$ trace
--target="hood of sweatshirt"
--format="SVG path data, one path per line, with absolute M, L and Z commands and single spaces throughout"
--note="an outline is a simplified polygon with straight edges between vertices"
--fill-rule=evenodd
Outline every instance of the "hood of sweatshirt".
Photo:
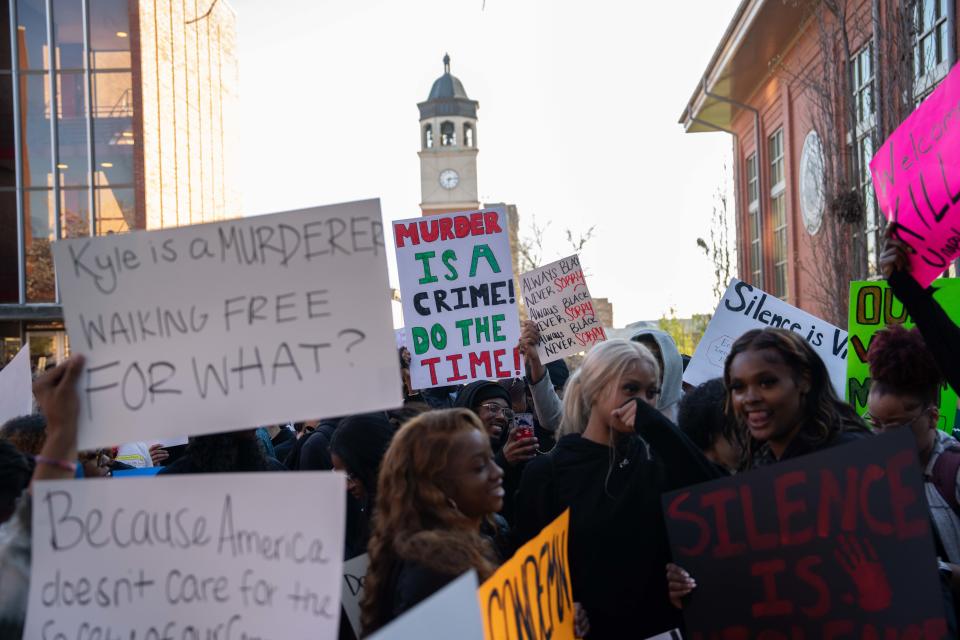
M 664 331 L 653 329 L 643 329 L 630 336 L 630 340 L 637 341 L 643 336 L 648 335 L 652 337 L 659 347 L 663 364 L 661 392 L 657 405 L 658 410 L 676 423 L 677 406 L 682 396 L 682 385 L 683 365 L 682 358 L 672 337 Z

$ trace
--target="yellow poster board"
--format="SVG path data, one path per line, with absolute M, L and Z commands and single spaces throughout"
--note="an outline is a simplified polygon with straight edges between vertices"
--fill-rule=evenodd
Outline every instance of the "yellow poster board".
M 554 640 L 574 640 L 574 607 L 568 559 L 569 508 L 549 525 L 536 537 L 525 544 L 477 590 L 486 640 L 520 640 L 528 638 L 550 638 Z

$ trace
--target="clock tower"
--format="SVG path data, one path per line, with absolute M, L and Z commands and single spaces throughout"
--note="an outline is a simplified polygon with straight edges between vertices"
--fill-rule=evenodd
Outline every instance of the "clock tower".
M 444 55 L 444 74 L 434 82 L 427 100 L 419 104 L 421 149 L 419 153 L 421 169 L 421 208 L 423 215 L 475 209 L 479 209 L 476 161 L 478 152 L 477 143 L 477 114 L 478 102 L 469 99 L 460 80 L 450 73 L 450 56 Z

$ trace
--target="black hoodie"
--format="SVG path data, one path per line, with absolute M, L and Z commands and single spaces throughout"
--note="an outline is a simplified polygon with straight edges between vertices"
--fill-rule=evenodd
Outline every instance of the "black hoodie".
M 696 446 L 657 410 L 637 400 L 636 434 L 621 440 L 614 460 L 611 448 L 573 434 L 562 437 L 552 451 L 527 463 L 516 498 L 517 544 L 525 543 L 569 507 L 571 512 L 568 554 L 574 599 L 582 604 L 590 621 L 590 640 L 631 637 L 644 638 L 681 626 L 681 615 L 669 602 L 664 566 L 670 561 L 669 547 L 661 505 L 661 493 L 721 476 Z
M 525 463 L 511 464 L 507 461 L 503 452 L 503 448 L 507 442 L 510 432 L 515 425 L 508 424 L 502 431 L 499 437 L 495 439 L 491 437 L 491 446 L 494 452 L 494 458 L 496 463 L 503 471 L 504 504 L 500 514 L 512 525 L 513 523 L 514 497 L 517 490 Z M 486 381 L 475 381 L 462 388 L 455 401 L 455 406 L 459 408 L 465 408 L 477 414 L 478 397 L 489 389 L 505 400 L 509 406 L 511 401 L 509 393 L 496 382 Z

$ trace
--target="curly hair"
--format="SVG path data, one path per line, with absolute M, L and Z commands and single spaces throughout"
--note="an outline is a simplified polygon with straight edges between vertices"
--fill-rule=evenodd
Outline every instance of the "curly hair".
M 916 396 L 928 405 L 938 403 L 940 388 L 943 378 L 934 356 L 928 349 L 920 332 L 916 329 L 907 330 L 902 325 L 893 325 L 876 333 L 872 338 L 867 356 L 871 378 L 871 389 L 875 388 L 881 393 L 896 393 Z
M 725 362 L 723 379 L 727 390 L 727 412 L 733 414 L 731 383 L 731 366 L 736 356 L 747 351 L 774 350 L 779 355 L 792 372 L 795 381 L 808 380 L 811 387 L 803 399 L 801 428 L 796 436 L 815 448 L 826 445 L 840 433 L 846 431 L 869 431 L 866 426 L 850 405 L 840 400 L 832 386 L 829 374 L 821 358 L 801 336 L 792 331 L 770 327 L 748 331 L 735 341 Z M 747 469 L 752 468 L 760 443 L 751 437 L 740 417 L 734 416 L 738 425 L 737 433 L 742 439 L 743 461 L 742 468 Z
M 433 538 L 445 542 L 433 562 L 433 569 L 457 575 L 468 569 L 476 569 L 482 582 L 493 573 L 495 556 L 491 543 L 482 537 L 470 520 L 450 504 L 443 488 L 444 480 L 454 438 L 461 433 L 476 430 L 487 436 L 482 422 L 470 411 L 463 408 L 427 412 L 406 423 L 395 435 L 381 464 L 372 532 L 368 546 L 370 560 L 364 586 L 365 593 L 361 604 L 364 635 L 383 625 L 389 619 L 390 577 L 401 559 L 410 558 L 411 539 L 425 532 L 441 534 Z
M 736 439 L 734 424 L 725 411 L 726 391 L 723 379 L 714 378 L 697 386 L 686 393 L 679 403 L 677 426 L 703 451 L 711 449 L 719 438 L 724 437 L 731 441 Z
M 0 427 L 0 438 L 6 439 L 16 446 L 18 450 L 27 455 L 34 456 L 39 454 L 45 442 L 47 421 L 42 414 L 31 414 L 10 419 Z

